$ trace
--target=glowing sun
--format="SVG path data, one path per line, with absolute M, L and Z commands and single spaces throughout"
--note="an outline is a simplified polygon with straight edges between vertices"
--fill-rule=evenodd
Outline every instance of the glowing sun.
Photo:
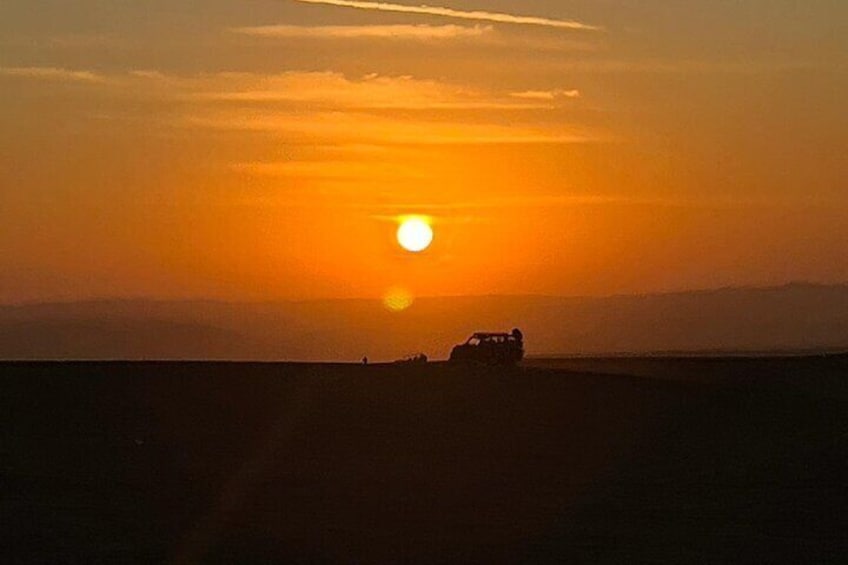
M 397 232 L 397 239 L 399 244 L 408 251 L 417 253 L 426 250 L 432 243 L 434 236 L 433 230 L 427 221 L 421 218 L 409 218 L 403 220 L 400 225 Z

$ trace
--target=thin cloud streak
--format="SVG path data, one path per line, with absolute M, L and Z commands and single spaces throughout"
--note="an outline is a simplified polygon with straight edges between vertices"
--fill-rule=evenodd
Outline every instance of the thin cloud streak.
M 402 201 L 398 203 L 386 204 L 345 201 L 337 198 L 332 203 L 318 202 L 311 200 L 293 200 L 289 194 L 284 197 L 274 196 L 252 197 L 241 202 L 245 205 L 281 206 L 289 208 L 330 208 L 359 210 L 368 212 L 371 219 L 378 221 L 396 222 L 399 215 L 411 210 L 440 215 L 440 223 L 464 223 L 481 221 L 490 216 L 492 211 L 510 211 L 519 208 L 540 208 L 586 206 L 655 206 L 681 208 L 700 208 L 704 206 L 704 201 L 687 198 L 677 198 L 643 197 L 620 194 L 565 194 L 561 195 L 549 195 L 483 198 L 478 200 L 464 200 L 448 203 L 442 203 L 422 200 Z M 454 213 L 466 214 L 458 216 Z
M 355 0 L 294 0 L 295 2 L 336 6 L 365 10 L 370 10 L 428 15 L 470 20 L 523 25 L 532 25 L 575 30 L 598 31 L 599 27 L 572 20 L 564 20 L 481 11 L 466 11 L 449 8 L 423 5 L 419 6 L 379 2 Z
M 561 97 L 568 98 L 577 98 L 581 97 L 581 91 L 574 89 L 567 90 L 560 90 L 538 91 L 532 90 L 510 93 L 511 97 L 523 99 L 551 101 Z
M 340 144 L 394 146 L 404 145 L 415 146 L 440 145 L 493 145 L 596 143 L 610 141 L 606 137 L 564 124 L 542 129 L 492 123 L 484 124 L 421 121 L 341 112 L 321 113 L 304 115 L 296 112 L 284 112 L 246 115 L 240 112 L 213 112 L 182 117 L 178 122 L 182 127 L 250 132 L 266 132 L 285 137 L 293 143 L 301 143 L 313 146 L 317 141 L 326 140 Z
M 556 103 L 549 100 L 522 100 L 505 93 L 474 89 L 433 80 L 419 80 L 409 76 L 392 77 L 372 75 L 351 79 L 338 72 L 305 72 L 293 71 L 274 74 L 224 72 L 195 75 L 169 75 L 155 70 L 141 69 L 106 75 L 84 70 L 71 71 L 52 68 L 0 68 L 0 74 L 39 79 L 76 81 L 94 92 L 100 91 L 133 99 L 191 102 L 190 107 L 180 107 L 175 116 L 162 117 L 158 124 L 183 128 L 225 130 L 276 135 L 294 145 L 334 144 L 344 147 L 381 147 L 447 145 L 492 145 L 598 143 L 611 141 L 607 135 L 555 119 L 534 124 L 534 119 L 521 123 L 521 115 L 505 115 L 506 111 L 543 112 L 556 108 Z M 475 111 L 458 122 L 455 115 L 430 114 L 426 111 Z M 111 119 L 109 115 L 95 114 L 99 119 Z
M 543 208 L 561 206 L 588 205 L 685 205 L 686 200 L 680 200 L 613 194 L 565 194 L 563 195 L 546 195 L 510 197 L 505 196 L 447 203 L 409 202 L 398 205 L 357 205 L 363 209 L 383 209 L 398 210 L 413 209 L 425 211 L 474 210 L 493 209 L 509 210 L 519 207 L 539 207 Z M 396 218 L 396 214 L 384 216 L 372 216 L 376 219 L 383 218 Z
M 15 77 L 33 79 L 62 81 L 83 82 L 102 82 L 106 79 L 90 71 L 78 71 L 52 67 L 0 67 L 0 76 Z
M 359 79 L 349 79 L 340 73 L 328 72 L 287 72 L 274 75 L 235 74 L 210 76 L 200 80 L 186 81 L 184 87 L 193 90 L 185 95 L 190 99 L 206 101 L 270 103 L 308 103 L 314 107 L 413 110 L 540 110 L 552 108 L 548 101 L 530 100 L 523 101 L 431 80 L 417 80 L 411 77 L 387 77 L 376 75 L 368 75 Z
M 520 100 L 509 94 L 477 90 L 435 80 L 423 80 L 408 76 L 383 76 L 372 74 L 353 79 L 334 71 L 289 71 L 273 74 L 242 72 L 222 72 L 187 75 L 172 75 L 149 69 L 139 69 L 106 75 L 87 70 L 71 70 L 48 67 L 0 67 L 0 78 L 5 76 L 29 80 L 75 82 L 97 88 L 107 88 L 133 97 L 158 98 L 182 101 L 283 104 L 308 104 L 313 108 L 404 110 L 488 110 L 517 111 L 546 110 L 556 108 L 549 100 Z
M 405 179 L 426 178 L 424 172 L 413 167 L 369 161 L 345 161 L 328 160 L 324 161 L 255 162 L 240 162 L 230 164 L 230 169 L 236 172 L 256 176 L 300 178 L 315 180 L 336 179 L 340 180 L 351 179 L 386 179 L 390 180 Z
M 373 25 L 351 26 L 305 26 L 283 25 L 243 27 L 231 29 L 235 33 L 259 37 L 274 38 L 337 39 L 378 39 L 401 40 L 443 40 L 480 37 L 493 31 L 493 27 L 480 25 L 470 26 L 446 25 L 439 26 L 425 25 Z

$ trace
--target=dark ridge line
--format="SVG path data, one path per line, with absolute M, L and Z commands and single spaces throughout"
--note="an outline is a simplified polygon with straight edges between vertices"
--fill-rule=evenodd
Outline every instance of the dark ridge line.
M 802 281 L 791 281 L 782 284 L 766 285 L 728 285 L 719 287 L 650 291 L 627 293 L 616 293 L 593 295 L 578 294 L 572 295 L 540 294 L 497 294 L 424 296 L 416 297 L 416 301 L 470 299 L 539 299 L 572 300 L 598 300 L 636 298 L 668 297 L 744 291 L 759 291 L 763 292 L 802 288 L 815 289 L 848 290 L 848 281 L 843 282 L 825 283 Z M 337 298 L 247 300 L 233 300 L 203 297 L 163 298 L 136 296 L 116 297 L 90 297 L 74 299 L 58 299 L 26 300 L 18 302 L 0 303 L 0 308 L 23 308 L 41 306 L 54 306 L 92 304 L 127 303 L 233 305 L 250 305 L 255 306 L 266 305 L 297 305 L 343 303 L 379 303 L 382 299 L 361 297 Z

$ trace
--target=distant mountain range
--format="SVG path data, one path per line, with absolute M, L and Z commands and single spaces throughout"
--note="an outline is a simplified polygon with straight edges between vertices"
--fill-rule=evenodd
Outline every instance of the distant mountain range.
M 0 306 L 0 359 L 177 359 L 358 361 L 364 354 L 373 360 L 391 360 L 422 351 L 434 359 L 446 358 L 452 346 L 475 331 L 523 329 L 530 355 L 591 355 L 672 352 L 779 352 L 848 350 L 848 285 L 793 284 L 775 288 L 735 288 L 667 294 L 589 298 L 522 296 L 420 298 L 404 313 L 389 313 L 378 300 L 347 300 L 304 302 L 238 303 L 195 301 L 111 300 Z

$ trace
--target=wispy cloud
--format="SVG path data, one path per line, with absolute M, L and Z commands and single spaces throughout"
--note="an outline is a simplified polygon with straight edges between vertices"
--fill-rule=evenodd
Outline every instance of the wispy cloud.
M 521 110 L 544 109 L 550 107 L 549 101 L 519 101 L 510 97 L 431 80 L 422 80 L 407 76 L 393 77 L 370 75 L 352 80 L 337 72 L 287 72 L 273 75 L 234 74 L 214 75 L 185 82 L 184 88 L 191 90 L 185 95 L 190 98 L 210 101 L 307 103 L 314 107 L 334 108 L 436 110 Z
M 580 91 L 575 89 L 569 89 L 567 90 L 530 90 L 510 93 L 511 97 L 530 100 L 552 101 L 558 98 L 579 98 L 581 95 Z
M 352 79 L 338 72 L 309 72 L 293 71 L 274 74 L 221 72 L 192 75 L 172 75 L 153 70 L 136 70 L 113 74 L 46 68 L 0 68 L 0 74 L 44 79 L 77 81 L 90 84 L 91 90 L 138 99 L 171 101 L 173 110 L 159 122 L 169 127 L 226 130 L 276 136 L 293 145 L 315 146 L 327 143 L 346 148 L 442 145 L 529 144 L 557 144 L 607 141 L 606 136 L 565 122 L 553 112 L 551 119 L 541 120 L 539 114 L 556 108 L 556 100 L 538 96 L 515 96 L 505 92 L 407 76 L 383 76 L 374 74 Z M 253 174 L 315 176 L 317 170 L 308 166 L 268 166 L 254 163 L 242 169 Z M 350 168 L 337 166 L 331 175 L 359 174 Z
M 86 82 L 90 83 L 95 82 L 102 82 L 105 80 L 102 76 L 90 71 L 69 70 L 61 68 L 49 67 L 0 67 L 0 76 L 15 77 L 33 79 L 59 81 Z
M 460 19 L 500 23 L 541 26 L 577 30 L 599 30 L 599 27 L 572 20 L 566 20 L 483 11 L 467 11 L 444 7 L 429 6 L 425 5 L 413 6 L 402 4 L 354 0 L 293 0 L 302 3 L 328 5 L 358 9 L 416 14 L 446 17 Z
M 232 28 L 233 32 L 247 35 L 274 38 L 342 39 L 379 39 L 402 40 L 443 40 L 480 37 L 493 31 L 493 27 L 480 25 L 470 26 L 446 25 L 437 26 L 429 25 L 402 25 L 325 26 L 309 26 L 275 25 Z
M 540 64 L 538 68 L 543 68 L 550 72 L 568 72 L 598 74 L 730 74 L 750 75 L 798 71 L 803 70 L 822 70 L 847 69 L 846 65 L 827 61 L 790 61 L 770 60 L 732 61 L 700 59 L 606 59 L 586 57 L 557 60 Z
M 133 70 L 129 72 L 130 76 L 137 78 L 144 79 L 160 81 L 166 81 L 170 78 L 165 74 L 156 70 L 148 70 L 141 69 L 137 70 Z
M 350 160 L 346 161 L 296 161 L 274 162 L 243 162 L 230 164 L 230 168 L 239 173 L 260 176 L 297 178 L 308 178 L 322 180 L 339 180 L 363 178 L 372 179 L 424 178 L 423 172 L 412 167 L 393 163 L 388 163 L 376 161 Z
M 409 76 L 385 76 L 373 74 L 351 79 L 339 72 L 290 71 L 272 74 L 239 72 L 223 72 L 188 75 L 175 75 L 143 69 L 111 74 L 101 74 L 88 70 L 71 70 L 48 67 L 0 67 L 0 76 L 18 77 L 28 79 L 87 83 L 97 87 L 115 89 L 133 97 L 158 98 L 198 102 L 228 102 L 235 103 L 304 105 L 313 111 L 340 109 L 363 110 L 541 110 L 554 108 L 550 99 L 522 100 L 507 94 L 467 87 L 436 80 L 420 79 Z
M 624 194 L 597 194 L 571 193 L 552 195 L 490 196 L 477 199 L 438 204 L 431 202 L 406 202 L 399 204 L 376 205 L 372 204 L 351 204 L 347 206 L 371 210 L 389 210 L 401 212 L 405 210 L 414 209 L 424 212 L 437 212 L 467 210 L 534 208 L 564 207 L 588 205 L 652 205 L 681 206 L 693 203 L 684 199 L 673 199 L 653 197 L 642 197 Z M 371 217 L 378 220 L 396 220 L 397 213 L 385 214 L 376 214 Z M 451 217 L 452 221 L 474 220 L 475 215 L 464 218 Z
M 603 137 L 567 124 L 550 125 L 543 128 L 510 124 L 490 123 L 437 122 L 431 120 L 394 117 L 348 112 L 335 112 L 300 114 L 294 111 L 268 112 L 248 114 L 238 111 L 214 111 L 184 117 L 182 122 L 185 126 L 238 131 L 274 133 L 295 142 L 300 139 L 311 145 L 320 140 L 325 140 L 340 144 L 414 145 L 562 144 L 606 141 Z

